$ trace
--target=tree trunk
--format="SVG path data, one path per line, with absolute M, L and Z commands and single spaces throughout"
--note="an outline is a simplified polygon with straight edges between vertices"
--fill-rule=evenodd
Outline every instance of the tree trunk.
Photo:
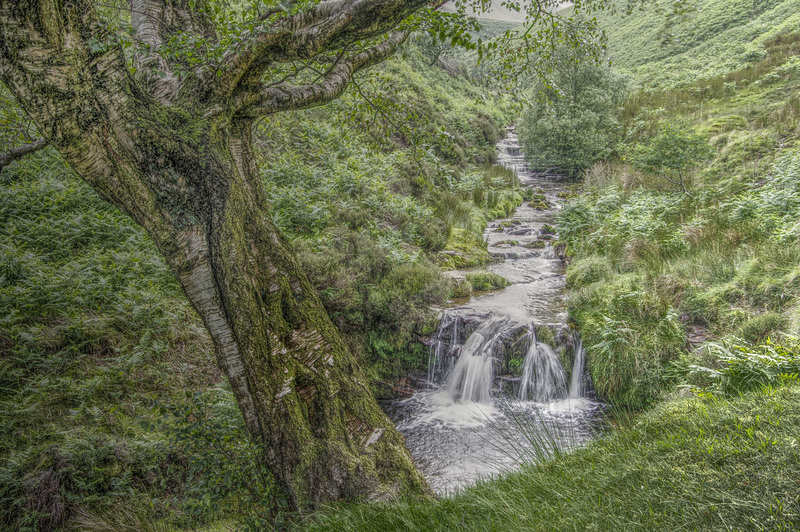
M 296 508 L 309 509 L 322 502 L 345 499 L 393 497 L 403 491 L 426 491 L 426 485 L 404 446 L 403 439 L 375 402 L 365 377 L 327 315 L 317 295 L 271 220 L 255 167 L 249 141 L 250 123 L 241 123 L 215 145 L 225 146 L 225 156 L 237 171 L 208 200 L 212 206 L 208 222 L 181 230 L 179 251 L 169 258 L 187 295 L 199 312 L 214 340 L 220 364 L 228 375 L 250 431 L 264 441 L 269 467 L 287 489 Z
M 147 231 L 167 260 L 212 337 L 219 364 L 228 377 L 250 432 L 264 443 L 266 463 L 287 492 L 295 509 L 310 510 L 328 501 L 388 498 L 403 493 L 430 493 L 425 480 L 416 469 L 400 435 L 372 397 L 365 378 L 270 217 L 251 147 L 251 120 L 233 120 L 224 105 L 206 101 L 202 88 L 182 87 L 185 102 L 198 102 L 196 106 L 163 105 L 134 81 L 119 47 L 99 52 L 84 44 L 86 10 L 65 8 L 60 18 L 27 19 L 43 12 L 33 4 L 0 1 L 0 79 L 10 88 L 45 138 L 102 197 L 123 210 Z

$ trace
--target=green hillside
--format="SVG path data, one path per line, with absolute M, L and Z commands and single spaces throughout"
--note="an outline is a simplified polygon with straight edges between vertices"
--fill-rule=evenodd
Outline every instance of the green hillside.
M 615 71 L 632 77 L 629 95 L 615 118 L 621 141 L 572 184 L 572 199 L 560 214 L 560 240 L 566 245 L 569 314 L 581 332 L 595 389 L 610 409 L 599 439 L 583 448 L 487 481 L 447 498 L 334 506 L 302 519 L 286 513 L 287 502 L 256 458 L 263 450 L 247 436 L 234 396 L 215 362 L 211 340 L 146 233 L 84 184 L 49 148 L 0 172 L 0 524 L 0 530 L 472 530 L 795 530 L 800 528 L 800 445 L 800 116 L 800 1 L 702 0 L 686 17 L 672 20 L 649 7 L 624 18 L 601 14 Z M 514 174 L 493 164 L 496 142 L 514 117 L 509 96 L 476 85 L 459 53 L 439 54 L 425 38 L 408 43 L 392 60 L 359 79 L 346 95 L 327 107 L 272 116 L 260 122 L 256 134 L 262 177 L 275 221 L 292 245 L 329 313 L 363 366 L 377 395 L 387 398 L 400 377 L 425 370 L 428 350 L 418 339 L 432 331 L 435 311 L 455 289 L 443 270 L 484 264 L 489 259 L 482 233 L 488 219 L 508 216 L 523 198 Z M 685 142 L 703 145 L 675 176 L 667 147 Z M 2 93 L 1 124 L 19 122 L 19 109 Z M 0 141 L 16 132 L 4 127 Z M 508 27 L 496 22 L 489 33 Z
M 614 429 L 585 448 L 482 484 L 437 502 L 351 507 L 321 517 L 311 530 L 793 530 L 800 526 L 797 494 L 790 479 L 800 474 L 800 457 L 797 453 L 796 399 L 800 365 L 800 157 L 800 36 L 797 32 L 797 2 L 702 1 L 687 20 L 673 23 L 651 10 L 637 11 L 626 20 L 603 16 L 615 68 L 633 73 L 634 87 L 618 119 L 624 138 L 609 158 L 590 167 L 575 187 L 575 196 L 559 217 L 560 239 L 567 243 L 569 309 L 582 335 L 593 382 L 600 396 L 612 405 Z M 669 148 L 689 144 L 706 147 L 693 159 Z M 667 45 L 653 38 L 669 28 L 675 37 Z M 670 170 L 680 168 L 680 182 Z
M 627 17 L 602 12 L 598 19 L 607 36 L 609 55 L 617 68 L 631 72 L 644 88 L 667 89 L 689 82 L 706 79 L 738 69 L 764 58 L 763 44 L 777 35 L 795 31 L 800 23 L 800 3 L 796 0 L 704 0 L 689 3 L 696 7 L 681 16 L 666 16 L 671 12 L 672 0 L 658 0 L 654 2 L 646 2 Z

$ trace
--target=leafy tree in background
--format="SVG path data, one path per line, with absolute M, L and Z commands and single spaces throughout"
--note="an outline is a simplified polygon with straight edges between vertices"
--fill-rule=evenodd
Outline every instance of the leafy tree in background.
M 705 138 L 689 130 L 683 129 L 668 125 L 646 144 L 639 144 L 634 147 L 629 158 L 634 167 L 643 172 L 659 176 L 669 183 L 678 186 L 683 193 L 688 193 L 686 179 L 694 168 L 711 157 L 713 151 Z
M 218 363 L 227 376 L 250 432 L 265 446 L 264 461 L 297 509 L 308 510 L 330 500 L 393 497 L 403 493 L 428 493 L 427 484 L 414 465 L 399 433 L 374 401 L 362 373 L 281 234 L 272 223 L 252 148 L 253 126 L 260 117 L 324 104 L 340 96 L 357 72 L 388 58 L 415 28 L 423 28 L 466 48 L 479 48 L 482 57 L 506 50 L 505 57 L 547 56 L 557 42 L 580 37 L 564 31 L 553 0 L 538 0 L 527 4 L 527 25 L 538 30 L 513 40 L 510 34 L 490 44 L 474 43 L 470 37 L 467 6 L 485 12 L 490 0 L 456 0 L 456 14 L 437 11 L 445 2 L 422 0 L 308 0 L 292 3 L 209 0 L 137 0 L 102 3 L 89 0 L 0 0 L 0 78 L 43 137 L 2 154 L 0 167 L 47 145 L 56 148 L 70 166 L 105 199 L 126 213 L 146 230 L 171 268 L 214 341 Z M 603 6 L 606 0 L 585 1 L 574 5 Z
M 595 162 L 610 156 L 618 139 L 620 130 L 618 118 L 627 90 L 625 78 L 612 72 L 608 64 L 596 64 L 588 59 L 581 50 L 565 46 L 556 52 L 552 73 L 547 81 L 538 81 L 535 86 L 532 106 L 524 112 L 520 121 L 520 138 L 530 162 L 537 167 L 554 167 L 564 174 L 575 177 Z

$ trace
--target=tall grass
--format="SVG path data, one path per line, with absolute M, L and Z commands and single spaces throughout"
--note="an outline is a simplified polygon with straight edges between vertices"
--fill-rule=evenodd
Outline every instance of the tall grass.
M 446 499 L 341 507 L 299 524 L 296 529 L 356 531 L 427 530 L 653 530 L 791 530 L 800 527 L 795 480 L 800 472 L 800 450 L 795 436 L 800 428 L 800 388 L 787 387 L 757 392 L 734 398 L 704 397 L 666 404 L 586 447 L 477 485 Z

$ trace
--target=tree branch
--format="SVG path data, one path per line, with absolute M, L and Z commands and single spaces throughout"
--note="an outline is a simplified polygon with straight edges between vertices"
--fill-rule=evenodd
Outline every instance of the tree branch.
M 27 155 L 40 150 L 48 146 L 48 141 L 43 138 L 41 138 L 33 142 L 13 149 L 3 154 L 0 154 L 0 173 L 7 166 L 13 162 Z
M 356 72 L 380 62 L 395 52 L 408 36 L 410 32 L 398 31 L 381 43 L 366 49 L 348 58 L 337 61 L 325 74 L 320 82 L 294 86 L 278 86 L 264 87 L 253 100 L 248 96 L 246 100 L 239 103 L 237 117 L 246 118 L 255 118 L 281 111 L 303 109 L 328 103 L 342 94 Z
M 218 96 L 227 97 L 237 92 L 237 88 L 244 86 L 256 86 L 269 65 L 276 62 L 285 62 L 298 59 L 310 59 L 324 52 L 339 48 L 349 43 L 375 37 L 392 30 L 402 21 L 418 10 L 430 4 L 430 0 L 332 0 L 318 4 L 313 9 L 280 20 L 264 32 L 255 32 L 245 44 L 226 58 L 216 79 Z

